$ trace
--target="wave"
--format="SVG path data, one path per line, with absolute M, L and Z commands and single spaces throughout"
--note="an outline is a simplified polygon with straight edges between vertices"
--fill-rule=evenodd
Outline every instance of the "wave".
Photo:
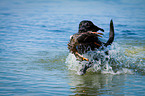
M 106 74 L 115 74 L 113 75 L 120 74 L 135 74 L 136 72 L 140 73 L 144 75 L 145 73 L 145 64 L 144 53 L 141 52 L 144 52 L 144 48 L 140 49 L 141 48 L 136 48 L 126 49 L 122 46 L 116 43 L 113 43 L 112 45 L 107 48 L 103 50 L 98 49 L 94 51 L 90 51 L 82 55 L 85 56 L 83 57 L 89 58 L 90 61 L 81 61 L 83 62 L 77 61 L 77 60 L 75 56 L 71 53 L 70 52 L 66 59 L 66 62 L 69 70 L 75 70 L 79 75 L 80 73 L 80 71 L 83 67 L 84 66 L 90 62 L 92 62 L 93 66 L 86 71 L 88 72 L 92 72 Z M 104 54 L 106 53 L 104 52 L 109 51 L 109 55 Z M 97 60 L 95 59 L 96 57 L 98 58 Z

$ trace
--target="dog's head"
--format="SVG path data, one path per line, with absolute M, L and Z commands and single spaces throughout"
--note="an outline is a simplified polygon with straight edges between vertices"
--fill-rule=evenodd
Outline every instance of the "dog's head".
M 84 21 L 81 21 L 79 25 L 79 29 L 78 33 L 82 33 L 90 31 L 94 32 L 98 32 L 96 31 L 100 30 L 104 32 L 104 30 L 103 29 L 98 27 L 92 23 L 93 22 L 86 20 L 82 20 Z

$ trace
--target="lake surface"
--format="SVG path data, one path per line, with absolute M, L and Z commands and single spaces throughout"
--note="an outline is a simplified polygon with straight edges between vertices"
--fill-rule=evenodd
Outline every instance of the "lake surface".
M 85 95 L 104 96 L 125 96 L 123 95 L 132 96 L 145 96 L 145 27 L 145 1 L 143 0 L 83 0 L 0 0 L 0 95 L 15 96 L 55 96 L 59 95 L 64 96 L 72 95 L 81 96 Z M 98 72 L 97 68 L 93 68 L 83 76 L 78 75 L 77 62 L 72 54 L 70 54 L 67 48 L 67 44 L 69 40 L 70 36 L 78 31 L 78 26 L 80 21 L 85 20 L 91 20 L 95 24 L 105 30 L 102 40 L 107 41 L 109 34 L 109 23 L 112 18 L 114 22 L 115 34 L 115 40 L 113 44 L 109 47 L 110 53 L 109 57 L 113 59 L 117 67 L 115 72 L 110 69 L 103 70 L 103 69 Z M 107 63 L 108 68 L 113 68 L 112 63 Z

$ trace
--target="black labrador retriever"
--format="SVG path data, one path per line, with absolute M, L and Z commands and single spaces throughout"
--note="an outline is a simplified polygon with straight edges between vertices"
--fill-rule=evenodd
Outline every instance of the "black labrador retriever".
M 112 19 L 110 22 L 110 27 L 109 40 L 105 43 L 100 41 L 98 37 L 102 37 L 100 36 L 104 34 L 97 32 L 99 30 L 103 32 L 105 31 L 103 29 L 98 27 L 91 22 L 92 21 L 85 20 L 83 21 L 81 21 L 79 25 L 79 29 L 78 33 L 75 34 L 71 36 L 70 41 L 68 44 L 68 48 L 70 51 L 71 52 L 72 52 L 79 61 L 89 61 L 89 59 L 87 58 L 85 58 L 81 55 L 91 50 L 99 49 L 100 47 L 104 48 L 102 47 L 108 47 L 106 46 L 111 45 L 114 40 L 114 28 Z M 85 74 L 86 70 L 91 66 L 85 66 L 83 69 L 83 74 Z M 104 53 L 107 55 L 108 55 L 108 52 Z

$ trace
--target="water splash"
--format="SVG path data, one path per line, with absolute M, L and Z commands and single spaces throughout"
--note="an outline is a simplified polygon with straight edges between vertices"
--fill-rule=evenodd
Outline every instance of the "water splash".
M 69 70 L 73 70 L 77 71 L 78 74 L 81 74 L 79 73 L 81 69 L 82 67 L 86 65 L 84 64 L 89 64 L 89 62 L 92 62 L 93 66 L 87 70 L 87 71 L 91 72 L 107 74 L 135 74 L 133 73 L 137 72 L 145 74 L 145 65 L 143 59 L 144 61 L 143 57 L 141 60 L 141 57 L 137 57 L 139 56 L 134 54 L 134 57 L 133 55 L 129 56 L 130 53 L 127 52 L 124 47 L 123 47 L 116 43 L 113 44 L 107 48 L 106 48 L 103 50 L 97 49 L 99 50 L 94 51 L 90 51 L 82 55 L 85 56 L 83 57 L 89 58 L 90 61 L 81 61 L 83 62 L 77 61 L 77 60 L 75 56 L 73 54 L 69 53 L 68 57 L 66 59 L 66 63 L 68 64 L 68 68 Z M 108 50 L 109 51 L 109 55 L 105 54 Z M 140 49 L 139 50 L 140 52 Z

